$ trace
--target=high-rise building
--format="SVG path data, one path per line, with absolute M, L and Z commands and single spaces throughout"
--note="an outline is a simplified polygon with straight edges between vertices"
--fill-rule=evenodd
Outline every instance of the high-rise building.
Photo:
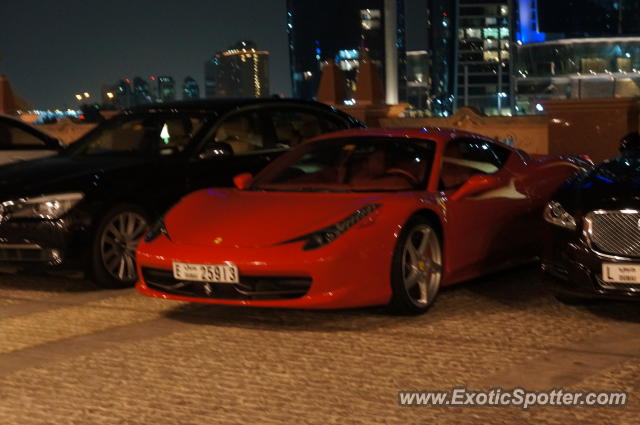
M 140 77 L 135 77 L 133 80 L 133 101 L 134 105 L 140 105 L 152 103 L 153 99 L 150 92 L 149 83 L 144 79 Z
M 513 1 L 509 0 L 488 0 L 480 3 L 476 0 L 460 0 L 457 19 L 458 23 L 457 60 L 455 88 L 457 106 L 470 106 L 488 115 L 511 115 L 513 106 L 513 91 L 511 87 L 512 54 L 514 39 Z
M 614 95 L 637 92 L 629 81 L 636 77 L 624 73 L 640 73 L 640 53 L 636 56 L 639 41 L 628 37 L 640 33 L 640 0 L 428 0 L 428 47 L 431 83 L 430 104 L 434 115 L 448 115 L 463 106 L 471 106 L 488 115 L 504 115 L 540 112 L 542 107 L 537 101 L 544 98 L 557 98 Z M 624 81 L 617 86 L 614 80 Z
M 515 0 L 428 0 L 429 15 L 428 24 L 428 40 L 432 81 L 431 105 L 434 114 L 446 116 L 463 106 L 472 107 L 487 115 L 511 115 L 515 113 L 515 107 L 512 76 L 514 49 L 516 37 L 516 21 Z
M 113 105 L 119 109 L 125 109 L 133 106 L 133 94 L 131 86 L 131 80 L 127 78 L 121 80 L 113 87 L 114 89 Z
M 421 111 L 429 109 L 429 68 L 428 55 L 426 50 L 418 51 L 407 51 L 407 102 L 415 109 Z
M 430 99 L 429 103 L 432 113 L 437 116 L 446 116 L 453 112 L 454 101 L 454 86 L 456 66 L 456 52 L 457 32 L 455 27 L 456 21 L 457 4 L 455 0 L 427 0 L 427 49 L 429 61 L 430 93 Z
M 348 97 L 356 90 L 355 81 L 360 55 L 365 52 L 369 59 L 379 67 L 381 79 L 385 86 L 387 102 L 392 103 L 406 100 L 406 59 L 404 9 L 404 0 L 325 0 L 321 2 L 305 0 L 287 0 L 287 24 L 289 40 L 290 70 L 294 97 L 311 99 L 315 97 L 323 67 L 329 60 L 333 60 L 343 71 L 347 80 Z
M 520 22 L 523 18 L 522 7 L 530 5 L 532 21 L 544 37 L 534 40 L 523 38 L 518 40 L 516 60 L 514 67 L 514 80 L 516 99 L 517 113 L 543 113 L 542 101 L 546 99 L 570 99 L 628 97 L 640 97 L 640 36 L 640 24 L 640 0 L 619 0 L 615 1 L 601 0 L 520 0 Z
M 220 65 L 220 61 L 217 56 L 213 56 L 213 57 L 206 61 L 204 65 L 204 92 L 205 98 L 212 98 L 216 96 L 216 76 Z
M 163 102 L 167 102 L 176 100 L 175 91 L 175 82 L 172 76 L 156 76 L 157 85 L 158 89 L 157 90 L 158 101 Z
M 205 63 L 205 91 L 206 97 L 252 97 L 257 98 L 269 96 L 269 52 L 258 50 L 256 44 L 250 41 L 242 41 L 228 49 L 217 53 L 210 60 Z
M 184 79 L 182 93 L 183 91 L 183 99 L 185 100 L 192 99 L 196 99 L 200 98 L 200 91 L 199 86 L 194 78 L 188 76 Z

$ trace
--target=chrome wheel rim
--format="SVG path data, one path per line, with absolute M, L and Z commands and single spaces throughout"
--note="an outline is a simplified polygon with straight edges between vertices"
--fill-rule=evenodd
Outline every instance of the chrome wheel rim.
M 123 282 L 135 280 L 137 276 L 135 262 L 135 251 L 140 240 L 146 232 L 148 228 L 147 222 L 145 218 L 139 214 L 134 212 L 123 212 L 113 217 L 106 226 L 101 236 L 100 244 L 102 261 L 105 268 L 112 277 Z
M 418 225 L 411 230 L 405 242 L 402 259 L 402 276 L 405 289 L 412 303 L 419 307 L 426 307 L 432 303 L 439 289 L 442 273 L 442 255 L 438 236 L 432 228 L 426 225 Z

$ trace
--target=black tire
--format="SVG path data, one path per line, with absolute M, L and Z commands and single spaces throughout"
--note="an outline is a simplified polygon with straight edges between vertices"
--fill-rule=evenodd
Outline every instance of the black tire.
M 149 228 L 149 218 L 144 209 L 134 205 L 122 204 L 108 211 L 101 219 L 96 229 L 92 240 L 91 255 L 89 262 L 89 272 L 91 277 L 98 286 L 110 289 L 124 288 L 133 286 L 137 280 L 137 273 L 135 267 L 135 247 L 140 240 L 145 235 Z M 133 220 L 134 224 L 130 225 Z
M 404 227 L 398 239 L 393 255 L 391 271 L 391 281 L 392 297 L 388 307 L 393 314 L 414 315 L 425 313 L 433 303 L 438 293 L 442 276 L 442 266 L 443 262 L 441 237 L 432 221 L 424 217 L 418 216 L 409 220 Z M 424 243 L 425 248 L 420 256 L 418 252 Z M 424 241 L 420 237 L 429 239 Z M 413 252 L 409 245 L 413 246 Z

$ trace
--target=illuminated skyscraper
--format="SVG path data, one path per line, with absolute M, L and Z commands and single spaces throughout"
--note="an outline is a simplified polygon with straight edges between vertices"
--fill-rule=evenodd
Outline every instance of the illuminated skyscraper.
M 157 90 L 158 101 L 163 102 L 167 102 L 176 100 L 175 91 L 175 82 L 172 76 L 159 76 L 155 78 L 157 82 L 158 92 Z
M 422 111 L 427 109 L 429 86 L 429 81 L 428 56 L 426 51 L 423 50 L 419 51 L 407 51 L 407 102 L 416 109 Z
M 258 50 L 256 44 L 250 41 L 242 41 L 226 50 L 216 53 L 210 60 L 205 63 L 205 97 L 252 97 L 257 98 L 269 96 L 269 52 Z
M 355 91 L 355 82 L 358 64 L 361 52 L 365 51 L 372 62 L 379 67 L 381 80 L 385 86 L 387 102 L 394 103 L 406 100 L 406 58 L 404 12 L 404 0 L 326 0 L 322 1 L 296 0 L 287 0 L 287 23 L 289 39 L 290 69 L 294 97 L 311 99 L 315 97 L 323 67 L 329 60 L 334 60 L 343 71 L 347 80 L 348 97 Z
M 133 80 L 133 101 L 135 105 L 141 105 L 151 103 L 153 102 L 149 87 L 149 83 L 141 77 L 135 77 Z
M 187 100 L 190 99 L 198 99 L 200 96 L 200 90 L 198 85 L 196 81 L 191 76 L 187 76 L 183 83 L 183 99 Z
M 515 29 L 512 0 L 489 0 L 479 3 L 474 0 L 459 0 L 458 18 L 457 65 L 456 69 L 457 77 L 454 81 L 456 85 L 457 106 L 471 106 L 488 115 L 512 115 L 513 100 L 511 82 L 511 76 Z

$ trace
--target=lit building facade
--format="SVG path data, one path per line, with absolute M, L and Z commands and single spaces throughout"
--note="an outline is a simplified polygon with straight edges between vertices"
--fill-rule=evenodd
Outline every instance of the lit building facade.
M 159 102 L 168 102 L 176 100 L 175 83 L 173 77 L 169 76 L 156 76 L 157 88 L 157 94 Z
M 513 99 L 512 61 L 516 31 L 516 21 L 519 11 L 515 10 L 516 1 L 510 0 L 428 0 L 428 48 L 430 60 L 431 90 L 429 105 L 433 114 L 439 116 L 448 116 L 458 108 L 465 106 L 472 107 L 487 115 L 512 115 L 515 111 L 515 103 Z
M 498 0 L 480 2 L 472 0 L 460 0 L 457 19 L 458 24 L 457 39 L 457 61 L 454 93 L 457 95 L 454 101 L 456 107 L 470 106 L 487 115 L 511 115 L 513 106 L 511 82 L 512 58 L 514 26 L 512 1 Z
M 183 80 L 182 94 L 184 100 L 195 99 L 200 99 L 200 91 L 199 86 L 194 78 L 188 76 Z
M 640 37 L 607 37 L 596 38 L 567 39 L 527 44 L 518 47 L 518 56 L 515 79 L 518 111 L 523 114 L 543 112 L 541 101 L 545 99 L 575 99 L 625 97 L 640 97 Z
M 537 0 L 536 18 L 540 31 L 547 36 L 532 43 L 517 43 L 517 61 L 514 68 L 514 81 L 518 114 L 543 113 L 542 99 L 640 97 L 640 26 L 640 0 L 620 0 L 616 1 L 600 0 Z
M 141 105 L 146 104 L 153 103 L 153 98 L 151 94 L 149 83 L 144 79 L 140 77 L 135 77 L 133 80 L 133 101 L 134 105 Z
M 108 91 L 114 94 L 112 98 L 106 93 L 105 93 L 111 101 L 111 103 L 118 109 L 125 109 L 133 106 L 135 104 L 133 102 L 134 98 L 133 91 L 131 87 L 131 80 L 127 79 L 122 79 L 114 86 Z
M 456 50 L 455 45 L 457 41 L 455 28 L 456 22 L 457 4 L 455 0 L 427 0 L 427 49 L 429 60 L 429 69 L 430 97 L 428 105 L 434 116 L 446 116 L 454 111 L 454 84 L 456 72 Z
M 269 83 L 269 52 L 258 50 L 255 43 L 248 41 L 242 41 L 226 50 L 216 53 L 210 60 L 205 63 L 205 95 L 210 98 L 219 97 L 268 97 L 270 92 Z
M 347 81 L 347 97 L 351 98 L 356 89 L 356 77 L 359 60 L 364 52 L 380 71 L 380 76 L 385 88 L 388 104 L 406 100 L 407 91 L 404 4 L 403 0 L 326 0 L 319 2 L 304 0 L 287 0 L 287 27 L 289 40 L 290 70 L 294 97 L 305 99 L 315 98 L 323 68 L 331 59 L 341 68 Z
M 407 51 L 407 101 L 416 111 L 423 111 L 430 109 L 429 100 L 429 64 L 427 50 L 421 50 L 419 51 Z

